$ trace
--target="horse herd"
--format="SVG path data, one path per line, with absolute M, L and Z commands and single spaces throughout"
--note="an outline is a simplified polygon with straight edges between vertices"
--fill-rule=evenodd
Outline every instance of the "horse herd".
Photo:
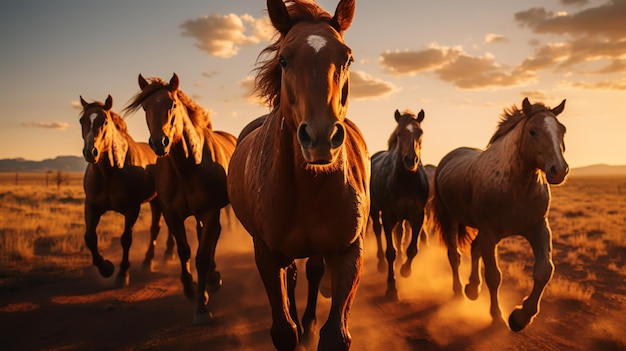
M 505 326 L 497 300 L 501 276 L 496 259 L 496 246 L 503 237 L 520 234 L 528 240 L 535 256 L 534 284 L 530 294 L 510 316 L 507 325 L 516 332 L 526 327 L 538 313 L 540 297 L 553 272 L 551 234 L 547 216 L 550 199 L 549 184 L 562 184 L 569 170 L 563 156 L 565 127 L 555 118 L 563 111 L 565 100 L 554 109 L 524 99 L 521 108 L 507 108 L 486 149 L 458 148 L 447 154 L 436 167 L 424 167 L 420 155 L 424 112 L 395 111 L 396 127 L 389 137 L 388 150 L 369 155 L 365 141 L 357 126 L 346 117 L 349 98 L 349 68 L 354 56 L 342 37 L 354 18 L 355 0 L 340 0 L 332 16 L 310 1 L 267 0 L 267 10 L 277 35 L 259 58 L 255 90 L 271 107 L 271 112 L 250 122 L 237 137 L 213 128 L 207 111 L 182 92 L 177 74 L 168 81 L 138 75 L 139 91 L 124 109 L 125 113 L 143 109 L 150 135 L 148 144 L 133 141 L 122 118 L 112 110 L 112 97 L 90 103 L 81 98 L 83 109 L 80 120 L 84 142 L 83 155 L 88 164 L 84 177 L 86 242 L 101 276 L 110 277 L 115 266 L 98 252 L 96 228 L 103 213 L 112 209 L 126 216 L 121 242 L 124 252 L 116 282 L 122 286 L 129 284 L 129 254 L 133 229 L 142 203 L 149 202 L 152 211 L 151 244 L 145 256 L 144 267 L 150 268 L 162 215 L 169 231 L 167 254 L 177 250 L 185 296 L 196 299 L 195 324 L 205 324 L 212 319 L 207 307 L 208 298 L 223 284 L 220 272 L 216 270 L 215 253 L 221 230 L 220 211 L 230 203 L 240 222 L 253 238 L 256 264 L 271 306 L 272 322 L 270 333 L 277 350 L 293 350 L 300 343 L 318 342 L 319 350 L 346 350 L 352 339 L 347 328 L 348 316 L 361 275 L 365 232 L 370 219 L 378 244 L 379 271 L 387 270 L 387 298 L 397 299 L 394 266 L 396 253 L 393 230 L 409 224 L 412 233 L 401 275 L 410 276 L 412 260 L 416 255 L 426 213 L 448 249 L 448 257 L 452 270 L 454 295 L 464 296 L 459 276 L 460 248 L 471 244 L 471 275 L 464 291 L 467 298 L 476 299 L 481 285 L 480 258 L 484 261 L 486 283 L 490 293 L 493 325 Z M 317 338 L 315 308 L 320 281 L 326 269 L 330 271 L 332 299 L 329 315 Z M 294 298 L 296 274 L 295 259 L 307 258 L 308 300 L 301 322 L 298 318 Z M 183 221 L 192 215 L 196 220 L 198 243 L 196 255 L 197 283 L 190 272 L 191 253 Z M 386 248 L 383 252 L 381 229 L 385 230 Z

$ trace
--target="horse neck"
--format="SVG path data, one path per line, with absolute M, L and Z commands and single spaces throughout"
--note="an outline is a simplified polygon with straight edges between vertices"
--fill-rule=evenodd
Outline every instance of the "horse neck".
M 488 164 L 479 166 L 487 170 L 487 169 L 493 174 L 497 171 L 508 179 L 510 183 L 521 184 L 546 183 L 545 175 L 532 164 L 523 158 L 520 149 L 522 141 L 521 139 L 524 131 L 524 123 L 522 122 L 487 148 L 481 157 L 483 160 L 487 160 Z M 522 189 L 518 185 L 516 188 Z
M 134 142 L 130 136 L 127 133 L 119 131 L 113 123 L 108 134 L 107 132 L 107 138 L 106 143 L 107 147 L 103 158 L 109 162 L 99 162 L 100 166 L 115 168 L 123 168 L 125 164 L 131 146 Z

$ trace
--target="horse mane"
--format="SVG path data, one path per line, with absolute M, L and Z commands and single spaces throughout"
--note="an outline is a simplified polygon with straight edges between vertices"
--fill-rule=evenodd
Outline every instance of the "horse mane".
M 184 93 L 181 89 L 177 89 L 175 93 L 186 108 L 189 118 L 192 120 L 193 124 L 199 127 L 206 127 L 212 130 L 212 127 L 209 112 Z M 168 88 L 169 83 L 158 77 L 152 77 L 147 80 L 151 83 L 131 98 L 131 101 L 123 111 L 126 113 L 135 113 L 146 99 L 159 90 Z
M 409 118 L 412 118 L 411 119 L 415 118 L 415 114 L 412 110 L 408 109 L 406 109 L 401 113 L 402 119 L 397 123 L 396 127 L 392 133 L 391 134 L 388 140 L 388 150 L 392 150 L 396 147 L 397 143 L 397 131 L 402 128 L 406 128 L 405 127 L 410 120 Z M 404 117 L 408 115 L 409 119 Z
M 488 146 L 492 145 L 496 141 L 505 135 L 517 126 L 517 124 L 523 120 L 527 115 L 520 109 L 515 105 L 510 108 L 505 108 L 498 125 L 496 131 L 490 140 Z M 547 110 L 548 108 L 542 103 L 534 103 L 531 108 L 531 113 L 528 115 L 531 115 L 541 110 Z
M 122 132 L 128 134 L 128 129 L 127 125 L 122 117 L 117 113 L 111 110 L 110 111 L 110 115 L 117 129 Z M 86 105 L 83 109 L 83 114 L 87 109 L 96 107 L 98 108 L 102 108 L 104 107 L 104 103 L 96 101 Z
M 278 32 L 272 42 L 258 55 L 255 82 L 253 92 L 259 96 L 264 102 L 273 107 L 278 105 L 280 96 L 281 84 L 281 69 L 276 54 L 280 46 L 284 39 L 284 35 Z M 289 0 L 285 2 L 293 24 L 300 22 L 316 22 L 321 21 L 330 22 L 332 16 L 312 1 L 306 0 Z

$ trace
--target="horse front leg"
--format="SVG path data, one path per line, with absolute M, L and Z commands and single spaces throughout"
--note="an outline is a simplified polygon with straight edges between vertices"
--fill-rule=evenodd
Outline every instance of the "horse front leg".
M 318 350 L 349 350 L 351 343 L 351 336 L 348 329 L 348 321 L 351 308 L 359 283 L 362 269 L 363 259 L 363 237 L 359 236 L 355 242 L 344 252 L 325 256 L 326 265 L 331 272 L 332 286 L 332 300 L 328 319 L 320 331 L 320 338 L 318 346 Z
M 129 255 L 130 248 L 132 244 L 132 238 L 133 228 L 139 215 L 140 209 L 140 204 L 135 207 L 131 208 L 128 212 L 124 214 L 125 218 L 124 229 L 120 239 L 123 250 L 122 260 L 120 264 L 120 268 L 116 280 L 116 284 L 121 287 L 129 285 L 129 270 L 130 266 Z
M 393 230 L 396 223 L 399 223 L 383 213 L 383 225 L 385 234 L 386 244 L 386 255 L 388 272 L 386 296 L 389 300 L 396 301 L 398 300 L 398 294 L 396 286 L 395 271 L 396 249 L 394 245 L 393 239 Z
M 96 229 L 101 217 L 104 212 L 95 206 L 90 205 L 86 203 L 85 206 L 84 213 L 86 228 L 84 238 L 86 245 L 91 252 L 93 265 L 97 267 L 100 275 L 106 278 L 112 276 L 114 270 L 114 266 L 112 262 L 103 258 L 99 253 L 98 246 L 98 239 Z
M 481 255 L 480 248 L 478 244 L 478 240 L 474 239 L 471 244 L 471 271 L 470 275 L 469 282 L 465 287 L 465 293 L 467 297 L 471 300 L 477 300 L 480 290 L 481 280 L 479 266 Z
M 174 212 L 172 210 L 163 212 L 166 224 L 176 241 L 177 250 L 181 267 L 181 272 L 180 279 L 183 286 L 184 295 L 189 299 L 193 299 L 195 296 L 195 291 L 193 279 L 190 270 L 190 263 L 191 251 L 187 240 L 186 231 L 184 223 L 184 219 Z
M 271 307 L 272 315 L 272 324 L 270 333 L 274 346 L 277 350 L 294 350 L 299 342 L 299 338 L 297 325 L 292 319 L 290 315 L 286 279 L 286 271 L 285 267 L 292 263 L 281 259 L 266 246 L 264 242 L 253 235 L 255 258 L 255 262 L 266 291 L 267 296 Z
M 206 306 L 209 300 L 209 293 L 214 293 L 221 287 L 222 283 L 221 275 L 216 269 L 215 255 L 216 251 L 216 246 L 221 233 L 221 226 L 219 221 L 220 213 L 220 208 L 208 211 L 197 223 L 198 241 L 198 247 L 196 255 L 196 267 L 198 276 L 197 293 L 197 307 L 194 319 L 194 324 L 198 325 L 207 324 L 212 320 L 212 316 Z
M 494 233 L 490 232 L 481 231 L 479 236 L 477 238 L 485 268 L 485 281 L 489 290 L 490 296 L 490 314 L 492 318 L 492 325 L 497 326 L 504 325 L 504 322 L 499 304 L 499 289 L 501 282 L 501 272 L 498 266 L 496 249 L 497 245 L 497 241 Z
M 383 248 L 382 240 L 381 237 L 382 231 L 380 215 L 379 211 L 376 210 L 371 212 L 370 217 L 372 220 L 372 228 L 374 232 L 376 240 L 377 246 L 377 258 L 378 262 L 377 266 L 379 273 L 384 273 L 386 268 L 385 254 Z
M 152 261 L 154 257 L 154 254 L 157 238 L 159 234 L 160 230 L 161 211 L 160 206 L 158 203 L 158 199 L 155 198 L 149 202 L 151 211 L 150 241 L 145 256 L 142 266 L 145 271 L 152 271 Z
M 307 302 L 304 314 L 302 319 L 303 333 L 303 342 L 307 345 L 313 345 L 318 337 L 316 327 L 316 309 L 318 294 L 320 283 L 325 271 L 325 266 L 323 258 L 321 255 L 309 257 L 306 264 L 306 275 L 308 283 L 308 287 Z
M 404 277 L 408 277 L 412 274 L 411 267 L 412 263 L 418 252 L 418 238 L 422 230 L 424 219 L 424 214 L 423 210 L 418 213 L 416 217 L 409 220 L 409 222 L 411 229 L 411 240 L 408 247 L 406 252 L 407 256 L 405 261 L 401 268 L 401 275 Z
M 554 271 L 554 265 L 552 261 L 552 235 L 547 218 L 535 231 L 525 237 L 529 241 L 535 257 L 535 262 L 533 272 L 533 276 L 534 282 L 532 290 L 529 296 L 525 298 L 522 306 L 515 309 L 509 317 L 509 325 L 512 331 L 520 331 L 530 324 L 539 311 L 539 304 L 544 290 L 547 284 L 551 279 Z

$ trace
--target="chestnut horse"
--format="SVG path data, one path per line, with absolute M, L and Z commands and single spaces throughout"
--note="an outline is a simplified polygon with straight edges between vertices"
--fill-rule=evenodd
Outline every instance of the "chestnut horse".
M 273 106 L 270 113 L 255 120 L 242 131 L 230 165 L 231 171 L 228 180 L 228 190 L 234 212 L 253 239 L 256 263 L 271 306 L 273 320 L 270 332 L 275 347 L 280 350 L 293 350 L 301 342 L 312 343 L 315 337 L 315 305 L 320 281 L 326 266 L 331 274 L 332 301 L 328 318 L 319 333 L 319 350 L 347 350 L 352 340 L 347 325 L 350 310 L 360 278 L 362 267 L 363 240 L 369 211 L 369 157 L 364 139 L 355 124 L 346 118 L 349 92 L 349 65 L 353 61 L 352 50 L 344 43 L 343 34 L 351 24 L 355 9 L 355 0 L 340 0 L 333 17 L 311 1 L 296 0 L 285 3 L 281 0 L 267 0 L 267 8 L 272 24 L 278 31 L 276 39 L 263 51 L 268 57 L 259 66 L 254 88 Z M 294 291 L 296 280 L 295 259 L 306 258 L 309 283 L 309 300 L 300 325 L 295 306 Z
M 195 296 L 197 301 L 194 324 L 204 324 L 209 322 L 212 317 L 207 308 L 208 294 L 218 290 L 222 283 L 220 273 L 216 269 L 215 255 L 216 247 L 221 232 L 220 217 L 220 210 L 229 204 L 226 183 L 229 162 L 235 147 L 236 140 L 234 136 L 225 132 L 213 130 L 208 112 L 179 89 L 179 79 L 175 72 L 168 83 L 157 77 L 146 80 L 140 73 L 138 80 L 141 91 L 133 98 L 125 110 L 131 112 L 143 107 L 150 132 L 149 144 L 158 157 L 156 165 L 156 186 L 165 220 L 176 240 L 181 267 L 181 279 L 184 289 L 184 294 L 192 300 Z M 189 269 L 191 253 L 186 234 L 184 222 L 188 216 L 194 216 L 197 222 L 198 247 L 196 254 L 197 284 L 196 288 Z
M 118 114 L 111 110 L 113 102 L 110 94 L 104 103 L 98 101 L 90 103 L 86 102 L 81 95 L 80 100 L 83 108 L 80 119 L 84 142 L 83 155 L 88 164 L 84 175 L 85 209 L 84 213 L 86 226 L 85 241 L 92 255 L 92 260 L 102 276 L 109 277 L 113 274 L 114 267 L 110 260 L 105 260 L 98 252 L 98 241 L 96 229 L 102 215 L 111 209 L 125 216 L 124 231 L 121 236 L 121 244 L 123 248 L 123 255 L 116 283 L 121 286 L 129 284 L 129 252 L 132 242 L 132 232 L 139 215 L 141 204 L 149 201 L 152 214 L 152 221 L 150 229 L 151 241 L 145 256 L 144 267 L 150 268 L 154 253 L 154 246 L 160 230 L 161 209 L 157 201 L 152 168 L 156 161 L 156 157 L 147 144 L 135 142 L 128 133 L 126 123 Z M 173 240 L 168 239 L 166 255 L 173 252 Z
M 398 250 L 402 250 L 402 237 L 403 221 L 407 221 L 411 229 L 411 240 L 407 249 L 406 259 L 401 268 L 401 276 L 408 277 L 411 273 L 411 264 L 418 251 L 418 237 L 421 232 L 424 219 L 424 210 L 429 196 L 429 183 L 424 167 L 421 162 L 421 147 L 423 131 L 421 125 L 425 115 L 422 109 L 417 116 L 409 110 L 402 113 L 396 109 L 394 117 L 397 124 L 388 141 L 388 150 L 375 153 L 371 160 L 371 196 L 370 217 L 378 246 L 377 253 L 379 271 L 384 271 L 386 256 L 388 273 L 386 295 L 389 299 L 398 300 L 398 295 L 395 282 L 395 271 L 394 266 L 396 255 L 393 231 L 396 226 L 398 233 L 396 243 Z M 381 217 L 386 239 L 386 248 L 384 256 L 381 238 Z
M 532 292 L 523 300 L 523 305 L 512 312 L 508 320 L 510 328 L 514 331 L 521 330 L 530 324 L 539 311 L 539 303 L 546 285 L 552 277 L 554 266 L 552 262 L 552 237 L 548 219 L 550 200 L 550 185 L 563 183 L 569 170 L 563 155 L 565 127 L 555 118 L 564 110 L 565 100 L 552 110 L 540 103 L 532 104 L 525 98 L 520 109 L 514 106 L 505 111 L 498 128 L 484 151 L 465 147 L 456 149 L 449 153 L 440 161 L 435 174 L 434 222 L 448 248 L 448 255 L 453 275 L 453 290 L 456 296 L 462 296 L 458 269 L 461 258 L 457 247 L 466 245 L 473 239 L 471 254 L 472 266 L 469 282 L 465 287 L 465 293 L 469 299 L 477 299 L 481 282 L 479 271 L 479 260 L 482 255 L 485 272 L 485 280 L 489 290 L 491 301 L 490 310 L 494 325 L 504 325 L 498 300 L 498 291 L 501 281 L 501 272 L 497 264 L 497 245 L 502 238 L 513 235 L 521 235 L 529 242 L 535 257 Z

